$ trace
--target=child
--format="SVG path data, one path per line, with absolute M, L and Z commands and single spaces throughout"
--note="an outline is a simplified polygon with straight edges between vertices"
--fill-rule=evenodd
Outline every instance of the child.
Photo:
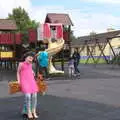
M 39 68 L 39 73 L 43 75 L 45 78 L 46 79 L 48 79 L 48 60 L 49 60 L 48 56 L 48 52 L 45 51 L 45 47 L 42 47 L 40 54 L 39 52 L 37 57 Z
M 71 56 L 69 59 L 68 66 L 69 77 L 72 77 L 74 73 L 74 60 Z
M 75 50 L 72 56 L 74 60 L 74 61 L 75 74 L 80 74 L 80 72 L 78 68 L 79 63 L 80 59 L 80 55 L 77 48 L 76 50 L 75 48 Z
M 17 74 L 17 79 L 20 84 L 21 90 L 25 96 L 25 104 L 24 104 L 26 107 L 27 111 L 27 115 L 29 119 L 32 119 L 34 116 L 34 118 L 38 118 L 37 113 L 36 115 L 37 100 L 37 96 L 38 88 L 35 80 L 34 75 L 32 68 L 32 64 L 33 58 L 34 56 L 32 52 L 28 52 L 26 53 L 24 58 L 25 58 L 24 62 L 21 62 L 18 67 Z

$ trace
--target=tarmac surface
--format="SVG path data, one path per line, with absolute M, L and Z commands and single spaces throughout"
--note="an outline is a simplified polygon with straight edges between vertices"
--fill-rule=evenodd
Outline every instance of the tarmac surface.
M 95 66 L 93 65 L 81 65 L 79 66 L 80 70 L 80 79 L 72 79 L 65 76 L 56 77 L 52 77 L 50 81 L 46 81 L 48 85 L 48 91 L 46 95 L 41 97 L 38 93 L 38 103 L 39 119 L 37 120 L 120 120 L 120 66 L 100 65 Z M 0 120 L 23 120 L 22 116 L 21 115 L 21 111 L 24 98 L 22 94 L 18 93 L 13 95 L 9 95 L 8 92 L 8 81 L 11 80 L 15 80 L 16 78 L 16 71 L 2 71 L 1 69 L 0 74 Z M 67 73 L 67 65 L 65 68 L 65 73 Z

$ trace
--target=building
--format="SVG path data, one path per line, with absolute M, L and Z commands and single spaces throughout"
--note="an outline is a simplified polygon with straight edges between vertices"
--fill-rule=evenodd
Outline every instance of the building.
M 113 30 L 113 28 L 111 32 L 110 28 L 107 32 L 98 34 L 93 34 L 86 36 L 79 37 L 76 41 L 72 41 L 72 53 L 76 47 L 79 51 L 82 59 L 87 59 L 92 58 L 96 64 L 98 60 L 98 58 L 102 58 L 108 62 L 110 60 L 114 57 L 118 55 L 120 52 L 120 30 Z

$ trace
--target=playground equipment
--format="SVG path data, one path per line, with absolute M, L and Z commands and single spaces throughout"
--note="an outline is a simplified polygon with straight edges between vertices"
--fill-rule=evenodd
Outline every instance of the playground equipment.
M 43 41 L 44 43 L 48 43 L 48 48 L 45 50 L 48 52 L 49 56 L 49 72 L 50 74 L 57 73 L 64 73 L 64 71 L 56 70 L 56 69 L 53 65 L 52 60 L 52 56 L 60 51 L 62 50 L 60 49 L 62 49 L 64 45 L 63 32 L 62 24 L 52 24 L 46 23 L 44 24 L 40 24 L 37 30 L 37 37 L 38 41 Z
M 14 32 L 18 29 L 17 28 L 16 24 L 14 20 L 2 19 L 0 19 L 0 69 L 4 68 L 8 70 L 8 69 L 12 69 L 14 67 L 15 69 L 15 65 L 16 57 L 18 54 L 16 53 L 17 49 L 17 48 L 21 43 L 21 33 L 16 33 Z

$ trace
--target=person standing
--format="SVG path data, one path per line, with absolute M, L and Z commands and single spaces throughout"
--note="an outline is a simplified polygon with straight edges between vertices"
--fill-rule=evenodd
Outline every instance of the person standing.
M 48 60 L 49 60 L 48 56 L 48 52 L 45 51 L 45 47 L 42 47 L 41 49 L 42 51 L 38 53 L 37 60 L 38 60 L 39 68 L 39 73 L 43 75 L 44 77 L 44 78 L 48 79 Z
M 35 118 L 39 118 L 38 117 L 36 113 L 37 101 L 37 95 L 38 89 L 37 84 L 34 77 L 34 73 L 32 69 L 32 63 L 34 55 L 32 52 L 27 52 L 24 57 L 24 61 L 20 63 L 19 64 L 17 72 L 17 79 L 20 85 L 21 89 L 21 91 L 25 96 L 24 106 L 23 109 L 26 107 L 27 111 L 27 115 L 29 119 Z
M 70 56 L 68 63 L 68 69 L 69 77 L 71 77 L 71 79 L 74 74 L 74 59 L 71 57 Z
M 79 63 L 80 59 L 80 55 L 77 48 L 76 50 L 75 48 L 75 50 L 72 57 L 73 57 L 74 61 L 75 74 L 80 73 L 79 69 L 78 68 Z

